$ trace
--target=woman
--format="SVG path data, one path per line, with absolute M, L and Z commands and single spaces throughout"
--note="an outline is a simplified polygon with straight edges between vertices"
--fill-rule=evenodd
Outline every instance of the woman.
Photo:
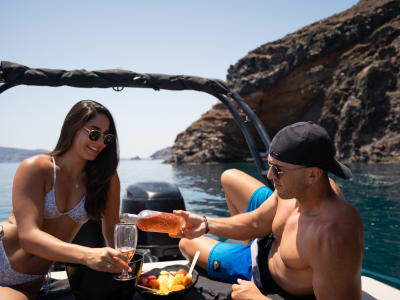
M 54 261 L 58 261 L 83 264 L 95 270 L 118 273 L 125 267 L 117 258 L 125 259 L 123 255 L 113 248 L 113 231 L 115 224 L 119 222 L 120 182 L 116 171 L 119 159 L 116 128 L 110 112 L 102 104 L 89 100 L 84 100 L 75 104 L 67 115 L 62 127 L 58 143 L 52 152 L 32 157 L 23 161 L 17 170 L 14 178 L 12 196 L 13 207 L 8 222 L 2 222 L 4 235 L 0 245 L 0 299 L 34 299 L 40 290 L 44 276 Z M 110 247 L 98 248 L 90 248 L 70 243 L 81 227 L 89 218 L 102 220 L 103 235 Z

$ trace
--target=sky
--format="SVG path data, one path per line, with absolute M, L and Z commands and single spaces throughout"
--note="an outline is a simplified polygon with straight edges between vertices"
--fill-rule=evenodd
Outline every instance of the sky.
M 347 9 L 359 2 L 354 0 L 289 0 L 285 1 L 259 0 L 206 0 L 196 1 L 184 0 L 108 1 L 98 0 L 40 1 L 0 1 L 0 60 L 18 63 L 32 68 L 75 69 L 97 70 L 120 68 L 139 73 L 162 73 L 172 75 L 191 75 L 226 80 L 227 69 L 260 45 L 276 40 L 305 26 Z M 117 128 L 121 158 L 130 158 L 136 156 L 147 158 L 156 151 L 174 144 L 175 138 L 215 104 L 219 101 L 209 94 L 192 91 L 155 91 L 151 89 L 125 88 L 121 93 L 109 89 L 58 87 L 17 86 L 0 94 L 0 146 L 25 149 L 39 149 L 52 150 L 56 144 L 63 121 L 70 108 L 78 101 L 84 99 L 93 99 L 105 105 L 113 115 Z

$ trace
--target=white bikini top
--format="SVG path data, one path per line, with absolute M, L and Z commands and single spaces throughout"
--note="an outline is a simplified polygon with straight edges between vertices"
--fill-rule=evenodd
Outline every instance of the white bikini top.
M 88 219 L 87 213 L 85 207 L 86 196 L 83 196 L 79 203 L 73 208 L 66 212 L 62 213 L 58 210 L 55 199 L 55 195 L 56 173 L 56 166 L 54 157 L 52 155 L 53 167 L 54 171 L 53 178 L 53 185 L 51 190 L 45 195 L 44 202 L 44 219 L 51 219 L 56 218 L 63 215 L 67 215 L 69 217 L 75 222 L 79 224 L 85 223 Z

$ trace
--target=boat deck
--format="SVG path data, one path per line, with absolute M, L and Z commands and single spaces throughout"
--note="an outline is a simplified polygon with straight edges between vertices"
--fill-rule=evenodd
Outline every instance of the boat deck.
M 220 300 L 225 299 L 230 299 L 231 288 L 231 284 L 221 282 L 212 280 L 200 272 L 200 275 L 198 281 L 195 286 L 182 300 L 212 300 L 216 299 Z M 362 288 L 363 286 L 362 300 L 378 300 L 382 299 L 387 300 L 395 300 L 400 299 L 400 291 L 394 288 L 369 277 L 362 276 Z M 51 292 L 38 298 L 41 300 L 48 300 L 52 299 L 57 300 L 73 300 L 75 299 L 70 289 L 66 273 L 65 271 L 61 271 L 57 272 L 53 272 L 50 276 L 54 279 Z M 149 263 L 145 263 L 143 266 L 143 272 L 156 268 L 162 268 L 169 265 L 178 264 L 187 265 L 189 262 L 185 260 L 179 260 L 177 261 L 172 261 Z M 269 297 L 274 300 L 287 300 L 276 294 L 268 294 Z M 136 292 L 132 300 L 145 300 Z

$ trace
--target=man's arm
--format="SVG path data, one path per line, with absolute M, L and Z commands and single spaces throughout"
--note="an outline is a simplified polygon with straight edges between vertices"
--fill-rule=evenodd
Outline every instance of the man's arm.
M 233 239 L 242 240 L 251 239 L 265 236 L 272 232 L 272 222 L 276 213 L 277 205 L 278 201 L 276 192 L 274 192 L 260 207 L 253 211 L 236 215 L 231 217 L 219 218 L 215 218 L 207 217 L 209 233 L 219 236 Z M 192 239 L 200 236 L 206 233 L 206 225 L 203 217 L 189 212 L 181 211 L 175 211 L 174 213 L 184 216 L 191 226 L 190 228 L 185 228 L 182 235 L 186 238 Z
M 317 299 L 322 300 L 338 299 L 345 300 L 361 300 L 361 268 L 363 248 L 362 233 L 359 229 L 360 224 L 357 222 L 343 222 L 340 224 L 328 224 L 320 233 L 318 241 L 318 246 L 314 249 L 315 253 L 310 264 L 313 271 L 313 276 L 312 280 L 314 292 Z

